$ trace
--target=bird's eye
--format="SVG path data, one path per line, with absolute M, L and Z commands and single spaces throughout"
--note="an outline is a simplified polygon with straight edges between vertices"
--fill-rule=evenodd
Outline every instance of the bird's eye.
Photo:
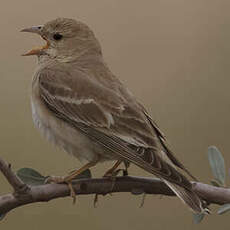
M 63 36 L 64 35 L 58 34 L 60 33 L 55 33 L 53 36 L 54 40 L 61 40 Z

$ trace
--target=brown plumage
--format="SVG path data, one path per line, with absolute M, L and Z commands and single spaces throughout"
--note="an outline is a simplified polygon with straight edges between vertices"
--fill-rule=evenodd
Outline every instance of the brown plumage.
M 58 18 L 42 26 L 29 28 L 23 31 L 38 33 L 47 41 L 47 45 L 41 48 L 30 51 L 25 55 L 37 55 L 39 62 L 33 79 L 32 90 L 32 111 L 35 124 L 49 140 L 80 159 L 89 162 L 97 162 L 109 160 L 117 160 L 132 163 L 155 175 L 163 180 L 178 196 L 184 202 L 195 212 L 204 212 L 201 199 L 193 191 L 192 184 L 178 171 L 177 167 L 191 175 L 188 171 L 174 156 L 167 146 L 163 135 L 144 108 L 118 79 L 111 72 L 104 62 L 100 46 L 92 31 L 84 24 L 72 19 Z

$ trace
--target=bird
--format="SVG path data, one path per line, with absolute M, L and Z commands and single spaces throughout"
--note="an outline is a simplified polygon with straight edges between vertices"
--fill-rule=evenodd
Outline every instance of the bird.
M 94 166 L 100 162 L 111 161 L 116 162 L 105 174 L 105 176 L 112 175 L 122 162 L 127 165 L 131 163 L 158 177 L 195 213 L 207 213 L 207 205 L 195 192 L 192 184 L 182 172 L 185 172 L 194 179 L 192 175 L 174 155 L 168 146 L 165 136 L 143 106 L 130 91 L 110 70 L 104 59 L 101 46 L 93 31 L 84 23 L 78 20 L 67 18 L 57 18 L 44 24 L 23 29 L 22 32 L 28 32 L 40 35 L 47 42 L 44 46 L 30 50 L 22 56 L 37 56 L 38 61 L 32 81 L 31 105 L 34 124 L 46 139 L 83 162 L 84 166 L 62 177 L 50 177 L 48 182 L 65 183 L 69 185 L 71 197 L 75 195 L 71 184 L 73 179 L 85 170 Z

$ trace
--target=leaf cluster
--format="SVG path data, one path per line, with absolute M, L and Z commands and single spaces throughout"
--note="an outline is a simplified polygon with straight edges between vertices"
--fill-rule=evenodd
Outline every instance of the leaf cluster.
M 211 169 L 213 175 L 213 179 L 210 181 L 212 185 L 216 186 L 217 187 L 226 187 L 226 174 L 225 161 L 222 154 L 221 153 L 218 149 L 218 148 L 214 146 L 210 146 L 208 149 L 208 159 Z M 230 204 L 225 204 L 221 206 L 220 206 L 217 212 L 220 215 L 230 211 Z M 199 223 L 202 221 L 205 216 L 205 214 L 201 213 L 203 214 L 195 214 L 193 215 L 194 223 L 198 224 Z

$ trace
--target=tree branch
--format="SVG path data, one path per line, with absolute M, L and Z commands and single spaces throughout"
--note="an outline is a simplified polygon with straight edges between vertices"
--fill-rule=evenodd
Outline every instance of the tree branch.
M 17 177 L 15 173 L 12 171 L 11 166 L 11 165 L 7 163 L 1 158 L 0 159 L 0 170 L 3 174 L 11 186 L 13 187 L 15 194 L 20 194 L 24 193 L 29 189 L 28 185 L 24 184 L 21 180 L 21 179 Z
M 163 182 L 158 179 L 154 178 L 135 177 L 129 176 L 125 176 L 121 177 L 117 177 L 115 182 L 108 178 L 80 179 L 73 181 L 73 187 L 77 195 L 98 194 L 105 195 L 109 193 L 125 192 L 129 192 L 133 194 L 160 194 L 170 196 L 176 196 Z M 66 184 L 48 184 L 30 187 L 24 184 L 13 172 L 6 162 L 0 159 L 0 169 L 9 182 L 13 187 L 15 191 L 21 191 L 21 188 L 26 186 L 22 193 L 18 193 L 8 194 L 0 196 L 0 214 L 7 213 L 13 209 L 31 203 L 49 201 L 53 199 L 69 196 L 70 193 L 69 188 Z M 194 187 L 194 191 L 209 203 L 220 204 L 230 203 L 230 189 L 224 188 L 216 187 L 202 183 L 192 182 Z

